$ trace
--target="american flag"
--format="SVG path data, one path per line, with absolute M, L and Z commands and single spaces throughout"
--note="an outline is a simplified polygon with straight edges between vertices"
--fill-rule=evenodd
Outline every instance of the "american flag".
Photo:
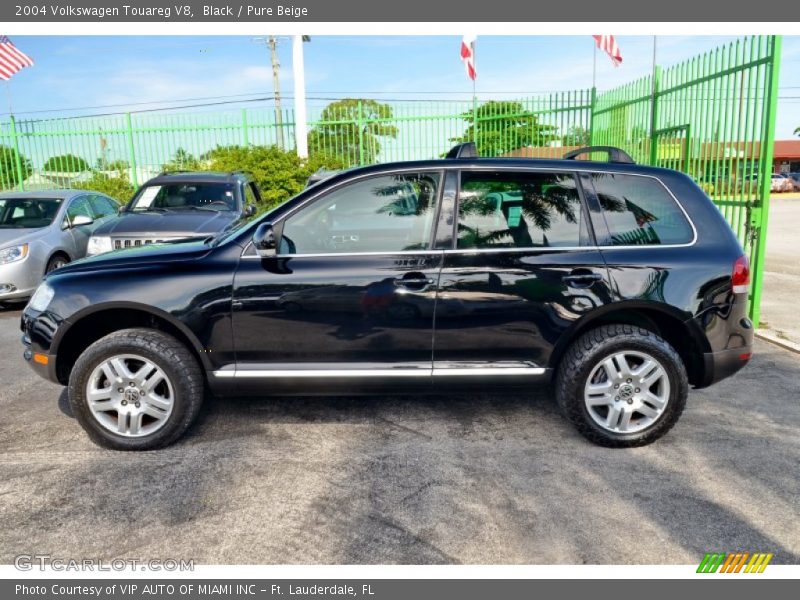
M 15 74 L 25 67 L 33 66 L 33 60 L 15 47 L 8 37 L 4 35 L 0 37 L 0 80 L 8 80 Z
M 592 36 L 595 40 L 597 47 L 607 53 L 611 59 L 615 67 L 619 66 L 622 62 L 622 55 L 613 35 L 594 35 Z
M 477 74 L 475 63 L 475 43 L 477 35 L 464 35 L 462 39 L 460 54 L 461 59 L 464 64 L 467 76 L 472 80 L 475 81 Z

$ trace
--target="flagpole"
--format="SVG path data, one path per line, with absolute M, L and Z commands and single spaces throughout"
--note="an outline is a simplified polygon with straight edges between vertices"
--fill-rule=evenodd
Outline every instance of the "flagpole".
M 594 41 L 592 42 L 593 48 L 593 60 L 592 83 L 592 88 L 596 88 L 596 78 L 597 56 L 597 44 L 593 37 L 592 39 Z
M 472 78 L 473 92 L 473 142 L 477 143 L 477 129 L 478 125 L 477 116 L 477 103 L 476 86 L 477 72 L 476 49 L 477 45 L 475 39 L 472 42 L 472 58 L 475 77 Z
M 11 91 L 10 80 L 6 80 L 6 87 L 7 95 L 9 110 L 9 114 L 13 116 L 13 112 L 12 99 Z

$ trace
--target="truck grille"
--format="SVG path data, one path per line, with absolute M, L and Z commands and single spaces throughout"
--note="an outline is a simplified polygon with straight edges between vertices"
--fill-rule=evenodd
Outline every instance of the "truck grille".
M 124 248 L 137 247 L 179 239 L 182 239 L 179 237 L 169 237 L 165 238 L 113 238 L 113 245 L 114 249 L 120 249 Z

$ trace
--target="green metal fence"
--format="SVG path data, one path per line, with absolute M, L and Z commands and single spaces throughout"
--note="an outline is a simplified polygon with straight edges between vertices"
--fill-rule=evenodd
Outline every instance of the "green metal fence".
M 592 143 L 622 147 L 642 163 L 678 169 L 691 174 L 716 202 L 751 257 L 752 274 L 751 316 L 758 323 L 765 245 L 780 55 L 780 36 L 748 37 L 670 68 L 655 67 L 651 75 L 602 94 L 590 89 L 547 94 L 511 101 L 379 101 L 363 99 L 340 100 L 309 108 L 308 141 L 310 152 L 343 166 L 440 157 L 457 141 L 475 140 L 482 156 L 560 157 L 567 150 Z M 204 168 L 213 164 L 213 149 L 220 146 L 276 145 L 292 151 L 295 146 L 294 111 L 266 107 L 218 111 L 128 113 L 86 117 L 38 120 L 8 120 L 0 124 L 0 189 L 24 189 L 77 186 L 97 172 L 113 177 L 123 173 L 135 186 L 166 168 Z
M 728 221 L 750 256 L 752 277 L 750 311 L 754 322 L 758 323 L 762 286 L 773 153 L 781 38 L 777 36 L 756 36 L 742 39 L 667 69 L 655 68 L 652 75 L 598 96 L 593 110 L 592 139 L 594 143 L 619 146 L 626 149 L 640 162 L 681 170 L 691 175 L 709 194 Z

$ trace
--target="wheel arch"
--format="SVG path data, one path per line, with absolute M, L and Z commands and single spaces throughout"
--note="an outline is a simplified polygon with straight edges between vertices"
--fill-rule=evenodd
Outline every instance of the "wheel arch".
M 69 327 L 59 327 L 57 335 L 53 340 L 50 352 L 56 355 L 56 372 L 59 382 L 66 385 L 71 370 L 80 354 L 94 342 L 112 332 L 134 327 L 141 327 L 155 329 L 171 335 L 184 344 L 194 356 L 203 370 L 207 371 L 210 367 L 207 357 L 200 342 L 187 326 L 167 313 L 155 307 L 132 302 L 122 302 L 104 303 L 87 307 L 79 311 L 68 319 Z
M 68 262 L 72 262 L 73 258 L 65 248 L 57 247 L 54 248 L 48 253 L 46 261 L 44 263 L 46 271 L 47 267 L 53 258 L 59 255 L 66 257 Z
M 695 320 L 671 306 L 660 303 L 629 301 L 605 306 L 593 311 L 576 322 L 561 336 L 550 357 L 549 366 L 555 369 L 574 340 L 585 333 L 603 325 L 617 323 L 638 326 L 654 332 L 670 344 L 679 354 L 683 362 L 692 385 L 701 385 L 704 380 L 705 368 L 703 354 L 711 351 L 708 340 Z

